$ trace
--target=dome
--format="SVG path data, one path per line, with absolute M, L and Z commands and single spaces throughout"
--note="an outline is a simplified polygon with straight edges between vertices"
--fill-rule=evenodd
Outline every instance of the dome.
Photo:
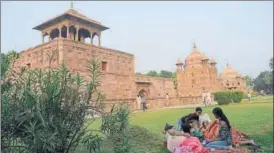
M 227 64 L 227 66 L 224 70 L 222 74 L 222 78 L 223 77 L 235 78 L 240 76 L 240 74 L 236 71 L 230 67 L 231 66 Z
M 185 63 L 186 65 L 193 64 L 201 64 L 201 62 L 205 56 L 198 51 L 198 48 L 197 50 L 195 43 L 194 46 L 193 46 L 191 54 L 186 57 Z

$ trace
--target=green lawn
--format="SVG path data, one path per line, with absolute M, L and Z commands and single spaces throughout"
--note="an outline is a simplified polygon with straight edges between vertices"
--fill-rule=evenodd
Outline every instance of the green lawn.
M 224 111 L 230 121 L 231 125 L 244 132 L 245 132 L 260 145 L 263 147 L 263 152 L 268 153 L 273 153 L 273 100 L 269 100 L 269 98 L 262 103 L 262 99 L 257 99 L 250 103 L 245 102 L 238 104 L 232 104 L 225 106 L 220 106 Z M 163 135 L 159 133 L 163 130 L 165 123 L 170 123 L 177 127 L 177 119 L 183 115 L 187 114 L 194 111 L 194 108 L 190 108 L 186 109 L 181 108 L 179 109 L 170 109 L 160 110 L 148 112 L 143 112 L 131 114 L 130 119 L 130 124 L 133 125 L 131 129 L 130 136 L 131 139 L 130 144 L 132 144 L 132 152 L 145 153 L 155 153 L 166 152 L 161 146 L 161 142 L 163 138 Z M 213 120 L 213 117 L 211 111 L 215 106 L 203 108 L 203 112 L 209 114 Z M 96 124 L 98 125 L 98 121 Z

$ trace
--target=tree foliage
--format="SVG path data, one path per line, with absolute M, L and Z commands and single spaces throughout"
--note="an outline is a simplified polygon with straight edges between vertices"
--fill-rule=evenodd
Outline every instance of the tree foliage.
M 248 89 L 252 89 L 253 87 L 253 80 L 250 76 L 246 75 L 245 77 L 244 75 L 244 79 L 246 82 L 246 86 Z
M 15 60 L 19 57 L 19 53 L 15 52 L 17 51 L 12 50 L 7 53 L 8 54 L 1 53 L 1 58 L 0 56 L 1 62 L 1 80 L 5 75 L 6 73 L 9 69 L 12 63 L 13 65 L 14 61 Z
M 263 91 L 271 92 L 272 90 L 273 81 L 273 77 L 272 72 L 268 71 L 264 71 L 262 72 L 255 78 L 253 84 L 254 82 L 254 89 L 258 91 L 265 90 Z
M 141 72 L 136 72 L 135 75 L 138 76 L 143 76 L 145 74 L 139 73 Z
M 159 76 L 165 78 L 173 78 L 173 73 L 169 71 L 161 70 Z
M 273 56 L 270 60 L 269 64 L 270 70 L 271 71 L 264 71 L 259 74 L 254 80 L 253 82 L 254 84 L 254 89 L 258 91 L 264 90 L 265 91 L 268 93 L 273 93 Z
M 72 75 L 67 68 L 64 63 L 57 69 L 41 70 L 43 69 L 28 70 L 23 67 L 19 73 L 12 71 L 10 56 L 5 55 L 1 55 L 1 66 L 11 73 L 7 76 L 4 72 L 5 79 L 1 80 L 1 132 L 1 151 L 6 152 L 48 153 L 69 153 L 74 152 L 78 145 L 81 143 L 86 145 L 90 152 L 100 152 L 100 148 L 102 144 L 103 136 L 112 136 L 104 132 L 113 128 L 110 124 L 114 122 L 119 125 L 127 123 L 128 113 L 123 113 L 127 111 L 127 108 L 120 108 L 116 111 L 108 112 L 104 111 L 103 103 L 104 95 L 97 90 L 100 85 L 100 65 L 98 61 L 94 60 L 90 61 L 87 67 L 89 73 L 90 81 L 86 81 L 78 74 Z M 89 127 L 95 119 L 86 120 L 86 116 L 91 108 L 92 112 L 91 114 L 92 118 L 96 114 L 105 118 L 111 116 L 114 118 L 119 118 L 121 113 L 124 115 L 122 119 L 113 121 L 108 120 L 104 123 L 104 131 L 92 130 Z M 122 129 L 127 126 L 117 126 Z M 116 145 L 116 147 L 123 147 L 124 143 L 120 146 Z M 6 60 L 4 65 L 4 62 L 2 66 L 2 61 Z M 102 135 L 97 135 L 99 131 Z
M 176 72 L 173 72 L 175 73 L 169 71 L 163 70 L 162 70 L 158 73 L 157 71 L 153 70 L 149 71 L 148 73 L 144 74 L 143 74 L 139 72 L 138 72 L 134 75 L 141 76 L 149 76 L 156 77 L 171 78 L 176 78 Z
M 269 66 L 272 71 L 273 71 L 273 56 L 270 60 Z
M 147 76 L 158 77 L 159 76 L 157 72 L 158 71 L 150 71 L 146 74 Z

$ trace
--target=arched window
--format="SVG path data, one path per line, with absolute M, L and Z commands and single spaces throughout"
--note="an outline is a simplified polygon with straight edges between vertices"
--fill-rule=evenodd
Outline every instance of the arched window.
M 97 33 L 93 33 L 92 36 L 92 44 L 100 46 L 99 45 L 99 37 Z
M 55 40 L 53 39 L 58 38 L 59 34 L 59 29 L 57 28 L 55 29 L 53 29 L 50 34 L 50 35 L 51 40 Z
M 80 30 L 79 28 L 78 35 L 78 41 L 85 43 L 87 41 L 84 39 L 88 38 L 92 37 L 91 36 L 89 31 L 83 28 L 81 28 Z M 91 42 L 92 41 L 88 42 L 91 43 Z
M 64 25 L 61 29 L 61 37 L 63 38 L 67 38 L 67 27 L 65 26 Z
M 70 32 L 69 36 L 70 34 L 70 39 L 72 40 L 76 40 L 76 28 L 74 26 L 70 26 L 69 29 L 69 34 Z

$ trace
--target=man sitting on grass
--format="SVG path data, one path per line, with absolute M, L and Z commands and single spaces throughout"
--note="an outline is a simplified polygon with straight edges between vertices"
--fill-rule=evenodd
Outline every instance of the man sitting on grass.
M 178 121 L 178 130 L 181 130 L 182 129 L 182 125 L 185 123 L 194 123 L 192 122 L 197 121 L 198 127 L 199 129 L 200 127 L 199 117 L 202 113 L 202 108 L 198 107 L 196 108 L 194 113 L 191 113 L 185 116 L 181 117 Z

